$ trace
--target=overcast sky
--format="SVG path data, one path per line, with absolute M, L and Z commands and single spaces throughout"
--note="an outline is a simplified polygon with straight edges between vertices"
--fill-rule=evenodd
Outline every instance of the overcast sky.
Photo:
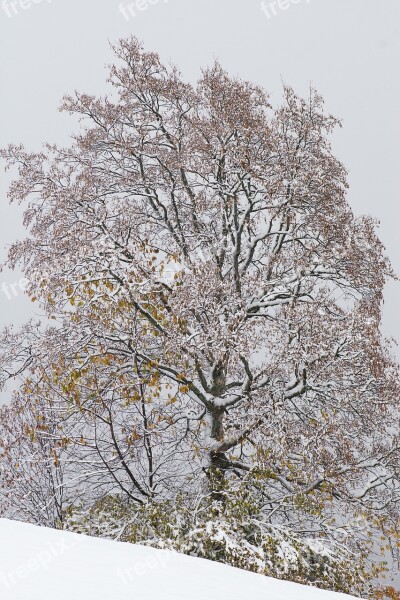
M 348 168 L 350 181 L 349 202 L 357 214 L 368 213 L 381 220 L 380 234 L 396 271 L 400 272 L 398 179 L 400 175 L 399 154 L 400 127 L 399 123 L 400 91 L 400 0 L 267 0 L 263 3 L 258 0 L 135 0 L 0 0 L 1 89 L 0 104 L 0 146 L 21 142 L 31 149 L 38 149 L 44 141 L 66 144 L 75 125 L 71 118 L 57 110 L 61 97 L 75 89 L 100 94 L 106 91 L 104 66 L 112 61 L 109 43 L 132 33 L 143 40 L 147 49 L 158 51 L 163 59 L 177 64 L 186 78 L 195 82 L 202 66 L 208 66 L 216 57 L 231 73 L 261 84 L 269 91 L 273 103 L 280 103 L 282 80 L 293 86 L 298 93 L 306 94 L 311 82 L 324 96 L 328 111 L 343 119 L 344 127 L 334 135 L 335 152 Z M 33 314 L 33 305 L 21 294 L 19 273 L 0 273 L 0 325 L 21 323 Z M 6 246 L 23 234 L 20 212 L 17 207 L 8 207 L 6 198 L 9 176 L 1 174 L 0 253 L 4 256 Z M 397 311 L 400 301 L 400 284 L 394 282 L 386 288 L 383 332 L 400 340 L 400 322 Z

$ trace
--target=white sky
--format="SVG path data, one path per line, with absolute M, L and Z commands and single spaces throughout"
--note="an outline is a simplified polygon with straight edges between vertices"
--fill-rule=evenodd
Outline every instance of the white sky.
M 305 95 L 311 82 L 325 97 L 327 110 L 343 119 L 344 128 L 334 136 L 334 150 L 350 171 L 349 201 L 357 214 L 368 213 L 381 220 L 380 234 L 396 271 L 400 273 L 400 252 L 398 233 L 400 212 L 398 194 L 400 125 L 399 120 L 400 94 L 400 0 L 265 0 L 263 13 L 259 0 L 89 0 L 0 0 L 0 146 L 21 142 L 31 149 L 38 149 L 43 141 L 66 143 L 75 123 L 69 117 L 56 111 L 62 95 L 77 89 L 91 93 L 105 93 L 105 65 L 113 61 L 108 42 L 132 33 L 142 39 L 148 49 L 159 51 L 163 60 L 176 63 L 186 78 L 193 81 L 198 78 L 201 67 L 210 64 L 216 58 L 232 73 L 261 84 L 270 92 L 273 104 L 279 102 L 283 80 Z M 17 297 L 8 289 L 8 298 L 2 284 L 17 283 L 21 276 L 17 273 L 0 273 L 0 326 L 12 323 L 19 324 L 33 314 L 33 306 L 16 287 Z M 6 246 L 23 233 L 20 211 L 15 207 L 7 207 L 6 195 L 10 177 L 0 174 L 0 257 Z M 384 334 L 400 339 L 400 321 L 397 314 L 400 296 L 400 283 L 391 283 L 386 290 L 384 321 Z M 134 16 L 129 14 L 128 3 Z

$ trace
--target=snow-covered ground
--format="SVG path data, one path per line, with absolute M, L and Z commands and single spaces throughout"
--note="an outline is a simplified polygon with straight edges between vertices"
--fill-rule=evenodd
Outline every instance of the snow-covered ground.
M 351 597 L 273 579 L 209 561 L 136 545 L 107 541 L 0 519 L 0 600 L 217 600 L 341 600 Z

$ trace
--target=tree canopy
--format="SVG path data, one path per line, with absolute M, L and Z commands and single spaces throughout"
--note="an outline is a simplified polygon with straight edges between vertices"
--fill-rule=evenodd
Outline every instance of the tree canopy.
M 45 324 L 30 322 L 21 331 L 5 330 L 1 343 L 0 370 L 3 381 L 18 375 L 23 381 L 11 404 L 1 410 L 0 456 L 2 468 L 0 491 L 4 511 L 42 524 L 65 525 L 74 510 L 90 510 L 108 500 L 127 506 L 139 511 L 180 501 L 190 507 L 207 497 L 217 515 L 237 497 L 243 510 L 282 540 L 287 534 L 294 549 L 304 542 L 317 555 L 317 542 L 334 555 L 340 546 L 363 556 L 367 529 L 397 524 L 399 495 L 398 368 L 380 331 L 383 286 L 393 274 L 371 217 L 355 217 L 346 199 L 346 170 L 332 153 L 328 136 L 340 121 L 325 113 L 322 99 L 313 88 L 305 100 L 285 85 L 282 105 L 274 109 L 262 88 L 229 76 L 218 63 L 205 71 L 195 87 L 184 82 L 176 68 L 163 66 L 157 54 L 145 52 L 137 40 L 128 38 L 114 48 L 118 63 L 110 68 L 108 96 L 98 98 L 78 93 L 63 100 L 62 109 L 82 118 L 82 125 L 68 148 L 46 145 L 41 153 L 28 153 L 21 145 L 7 148 L 1 154 L 20 173 L 10 189 L 10 199 L 25 202 L 26 239 L 12 245 L 7 264 L 22 267 L 30 282 L 28 292 L 46 316 Z M 260 555 L 251 565 L 257 571 Z

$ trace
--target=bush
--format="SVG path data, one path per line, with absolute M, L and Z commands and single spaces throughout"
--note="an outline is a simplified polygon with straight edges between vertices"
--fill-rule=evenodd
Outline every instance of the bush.
M 216 501 L 209 497 L 202 497 L 194 504 L 183 497 L 177 498 L 176 502 L 151 502 L 140 507 L 125 503 L 117 496 L 109 496 L 99 501 L 88 510 L 74 509 L 67 521 L 67 528 L 83 533 L 151 546 L 157 548 L 166 549 L 227 564 L 236 567 L 269 576 L 342 592 L 362 594 L 368 584 L 363 562 L 339 544 L 335 546 L 315 537 L 301 537 L 283 526 L 273 525 L 263 520 L 261 511 L 256 502 L 248 497 L 245 491 L 241 490 L 227 496 L 223 501 Z

